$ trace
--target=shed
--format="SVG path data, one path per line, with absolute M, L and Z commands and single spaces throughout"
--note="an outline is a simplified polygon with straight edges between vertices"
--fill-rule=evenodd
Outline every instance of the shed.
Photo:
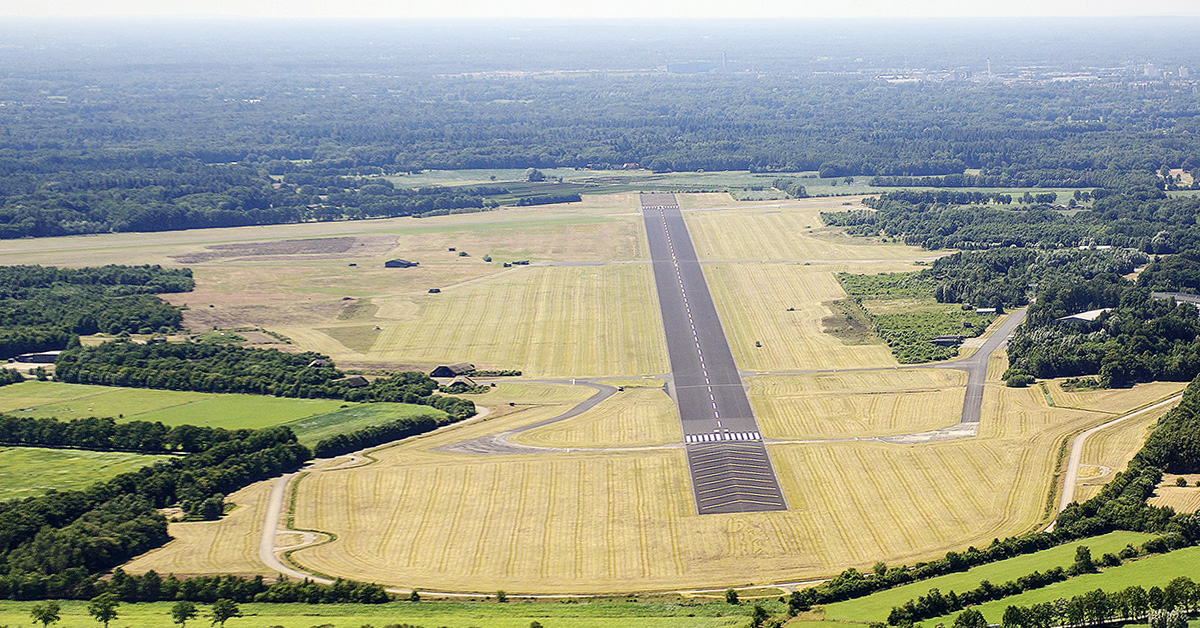
M 331 366 L 330 365 L 329 361 L 325 359 L 313 359 L 307 366 L 310 368 L 319 368 Z
M 987 314 L 997 314 L 997 308 L 984 308 L 980 307 L 975 309 L 976 314 L 984 315 Z
M 451 386 L 458 385 L 474 388 L 479 386 L 474 380 L 469 377 L 465 375 L 461 375 L 454 378 L 450 384 Z
M 454 363 L 456 364 L 441 365 L 432 370 L 430 377 L 456 377 L 473 372 L 475 368 L 474 364 L 464 363 Z
M 15 361 L 19 363 L 52 364 L 62 352 L 56 349 L 52 351 L 48 351 L 22 354 L 15 357 Z
M 334 380 L 335 383 L 344 383 L 353 388 L 359 388 L 369 385 L 369 381 L 364 377 L 357 375 L 353 375 Z
M 956 346 L 964 342 L 966 336 L 960 335 L 943 335 L 931 339 L 931 343 L 941 346 Z
M 419 266 L 419 263 L 401 259 L 391 259 L 393 260 L 388 260 L 384 263 L 385 268 L 407 268 Z

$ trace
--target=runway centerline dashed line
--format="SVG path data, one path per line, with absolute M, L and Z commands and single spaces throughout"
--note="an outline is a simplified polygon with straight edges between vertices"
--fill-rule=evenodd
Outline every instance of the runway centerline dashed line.
M 672 370 L 673 390 L 679 409 L 697 509 L 700 514 L 743 512 L 787 509 L 785 502 L 735 364 L 675 196 L 670 194 L 642 194 L 641 201 Z

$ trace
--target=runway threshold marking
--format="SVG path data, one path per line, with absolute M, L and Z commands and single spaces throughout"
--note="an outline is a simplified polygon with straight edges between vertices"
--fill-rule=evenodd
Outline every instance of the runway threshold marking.
M 677 397 L 687 395 L 688 403 L 680 402 L 681 412 L 702 413 L 712 418 L 681 415 L 685 432 L 684 439 L 699 514 L 706 514 L 785 510 L 787 506 L 761 436 L 748 404 L 726 340 L 700 273 L 699 295 L 689 295 L 689 283 L 684 280 L 684 264 L 697 264 L 684 224 L 681 234 L 673 234 L 667 212 L 679 212 L 673 195 L 642 195 L 643 216 L 648 230 L 662 229 L 661 236 L 650 234 L 653 266 L 670 347 L 675 350 L 671 356 Z M 719 385 L 714 387 L 705 351 L 706 341 L 709 349 L 715 351 Z M 680 373 L 690 372 L 693 379 L 696 365 L 703 384 L 695 380 L 679 382 Z M 730 429 L 721 415 L 721 407 L 734 410 Z M 706 325 L 706 340 L 702 340 L 696 325 L 698 315 Z M 695 348 L 694 358 L 680 354 L 681 348 L 690 346 Z M 688 266 L 690 282 L 696 287 L 696 267 Z M 704 420 L 712 421 L 704 429 L 716 425 L 711 431 L 697 431 L 696 423 L 703 425 Z M 694 395 L 698 393 L 708 396 L 702 409 Z M 673 335 L 679 332 L 690 336 L 692 343 Z M 684 311 L 667 312 L 681 303 Z M 679 313 L 687 319 L 687 327 L 683 329 Z M 696 297 L 697 312 L 692 311 L 692 296 Z M 689 256 L 681 257 L 676 241 Z M 667 293 L 679 290 L 679 300 Z M 682 217 L 672 214 L 671 220 L 678 222 Z M 659 262 L 670 262 L 669 268 Z

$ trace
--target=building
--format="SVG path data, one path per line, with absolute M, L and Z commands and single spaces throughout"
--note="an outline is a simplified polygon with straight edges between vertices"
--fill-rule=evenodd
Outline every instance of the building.
M 15 361 L 19 363 L 44 364 L 53 364 L 61 353 L 58 349 L 57 350 L 49 351 L 22 354 L 15 357 Z
M 454 363 L 456 364 L 443 365 L 436 367 L 430 374 L 431 377 L 456 377 L 474 372 L 475 368 L 474 364 L 464 363 Z
M 936 345 L 943 346 L 956 346 L 962 344 L 966 337 L 962 335 L 944 335 L 933 338 L 930 342 Z
M 401 259 L 393 259 L 385 262 L 385 268 L 407 268 L 419 266 L 419 263 Z
M 985 308 L 981 307 L 975 309 L 976 314 L 983 315 L 996 314 L 998 313 L 997 308 Z
M 353 388 L 360 388 L 369 385 L 369 381 L 364 377 L 357 375 L 353 375 L 345 377 L 332 381 L 335 383 L 344 383 Z
M 329 361 L 324 359 L 315 359 L 308 364 L 308 368 L 319 368 L 331 366 L 330 365 Z
M 1090 323 L 1095 321 L 1103 314 L 1112 310 L 1112 308 L 1101 308 L 1060 317 L 1056 320 L 1060 322 L 1081 323 Z

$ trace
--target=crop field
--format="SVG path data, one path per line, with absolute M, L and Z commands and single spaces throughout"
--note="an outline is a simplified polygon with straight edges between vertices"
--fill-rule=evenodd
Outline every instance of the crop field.
M 1073 564 L 1076 547 L 1087 546 L 1095 558 L 1110 552 L 1115 553 L 1130 544 L 1136 547 L 1153 536 L 1148 534 L 1121 531 L 1076 541 L 1045 550 L 976 567 L 969 570 L 928 579 L 876 593 L 862 598 L 829 604 L 824 607 L 825 619 L 859 622 L 883 622 L 892 608 L 926 593 L 935 587 L 944 593 L 951 591 L 960 592 L 975 588 L 984 580 L 999 584 L 1010 581 L 1034 571 L 1044 571 L 1060 566 L 1065 568 Z
M 770 371 L 796 369 L 824 369 L 893 366 L 897 363 L 886 346 L 845 344 L 838 337 L 823 332 L 823 320 L 834 312 L 827 303 L 846 296 L 828 267 L 775 263 L 741 263 L 737 264 L 707 264 L 705 274 L 735 359 L 741 369 L 753 371 Z
M 179 575 L 233 573 L 244 575 L 260 575 L 268 576 L 276 574 L 258 559 L 258 547 L 269 494 L 273 479 L 253 484 L 228 496 L 226 501 L 237 506 L 219 521 L 173 522 L 168 524 L 168 532 L 174 540 L 164 546 L 137 557 L 123 567 L 127 572 L 137 574 L 152 570 L 162 574 L 173 573 Z
M 25 447 L 0 447 L 0 501 L 43 495 L 49 488 L 61 491 L 83 489 L 99 481 L 103 481 L 124 473 L 131 472 L 166 457 L 116 452 L 96 452 L 92 451 Z
M 518 434 L 512 440 L 518 443 L 546 447 L 566 448 L 573 447 L 622 447 L 655 445 L 682 442 L 683 436 L 675 405 L 662 388 L 630 388 L 617 393 L 599 405 L 578 417 Z
M 600 601 L 581 603 L 544 602 L 520 602 L 483 604 L 467 602 L 422 602 L 416 604 L 401 602 L 378 605 L 289 603 L 285 604 L 251 603 L 239 605 L 244 617 L 229 620 L 227 628 L 360 628 L 365 625 L 381 626 L 399 624 L 416 628 L 528 628 L 533 620 L 551 627 L 581 628 L 741 628 L 747 625 L 752 606 L 707 602 L 650 602 Z M 110 628 L 176 628 L 170 617 L 170 603 L 122 604 L 118 609 L 119 617 L 110 624 Z M 62 628 L 92 627 L 97 623 L 86 613 L 86 602 L 66 601 L 62 603 Z M 0 625 L 27 625 L 33 602 L 0 601 Z M 208 605 L 197 604 L 200 616 L 192 622 L 198 625 L 208 624 Z M 767 604 L 772 612 L 781 613 L 782 604 Z
M 1189 547 L 1164 554 L 1152 556 L 1103 570 L 1099 573 L 1085 575 L 1013 596 L 975 606 L 991 623 L 999 623 L 1005 608 L 1010 605 L 1027 606 L 1060 598 L 1069 598 L 1098 589 L 1114 592 L 1136 584 L 1148 589 L 1152 586 L 1164 586 L 1172 579 L 1179 576 L 1196 577 L 1196 565 L 1200 563 L 1200 547 Z M 955 614 L 927 620 L 932 624 L 940 623 L 951 624 Z
M 765 437 L 784 439 L 866 437 L 926 431 L 951 425 L 959 421 L 965 390 L 965 375 L 959 371 L 925 369 L 749 377 L 748 394 Z
M 339 409 L 345 402 L 333 400 L 291 399 L 251 395 L 202 393 L 71 384 L 52 382 L 29 381 L 0 388 L 0 411 L 25 416 L 54 417 L 64 420 L 87 417 L 111 417 L 129 420 L 158 421 L 168 425 L 188 424 L 230 428 L 255 428 L 271 426 Z

